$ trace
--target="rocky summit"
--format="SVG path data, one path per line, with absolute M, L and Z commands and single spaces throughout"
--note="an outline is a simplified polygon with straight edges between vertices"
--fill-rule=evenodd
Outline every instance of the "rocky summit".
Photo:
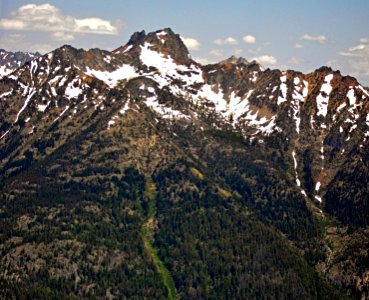
M 98 49 L 82 50 L 66 45 L 45 55 L 14 55 L 1 50 L 0 65 L 6 72 L 0 82 L 0 292 L 1 298 L 195 299 L 367 299 L 369 295 L 369 189 L 369 91 L 353 78 L 324 66 L 308 74 L 290 70 L 285 71 L 265 69 L 255 61 L 232 57 L 216 64 L 202 65 L 193 60 L 179 36 L 169 28 L 147 34 L 143 31 L 133 34 L 128 43 L 111 52 Z M 9 64 L 8 57 L 17 57 L 17 62 Z

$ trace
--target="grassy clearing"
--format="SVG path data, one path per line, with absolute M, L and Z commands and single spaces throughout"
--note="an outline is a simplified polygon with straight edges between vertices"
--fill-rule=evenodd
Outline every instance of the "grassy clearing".
M 145 222 L 142 226 L 141 231 L 141 235 L 143 240 L 144 246 L 147 251 L 152 259 L 158 271 L 162 278 L 163 282 L 167 289 L 168 293 L 168 300 L 176 300 L 176 291 L 175 287 L 174 282 L 169 273 L 169 272 L 161 260 L 158 255 L 158 250 L 154 248 L 151 237 L 153 233 L 153 228 L 152 226 L 155 213 L 156 201 L 157 191 L 154 181 L 153 183 L 150 177 L 147 181 L 144 196 L 148 202 L 148 207 L 145 219 Z

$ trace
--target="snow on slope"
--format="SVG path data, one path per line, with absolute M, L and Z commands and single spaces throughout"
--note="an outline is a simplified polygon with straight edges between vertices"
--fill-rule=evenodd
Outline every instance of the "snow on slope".
M 94 70 L 89 68 L 88 66 L 86 69 L 85 74 L 89 75 L 101 80 L 106 83 L 109 87 L 113 88 L 116 87 L 120 80 L 127 80 L 140 76 L 140 75 L 133 66 L 126 64 L 119 67 L 115 70 L 111 72 L 105 71 Z
M 185 83 L 185 86 L 189 86 L 198 83 L 203 83 L 202 70 L 197 66 L 193 64 L 189 66 L 181 65 L 176 64 L 174 60 L 170 56 L 166 57 L 162 54 L 150 49 L 152 45 L 146 42 L 141 48 L 140 58 L 143 64 L 150 67 L 154 67 L 158 70 L 153 74 L 144 74 L 149 77 L 151 76 L 154 80 L 158 82 L 161 87 L 169 85 L 174 79 L 178 79 Z
M 325 76 L 325 80 L 322 86 L 321 87 L 320 93 L 316 99 L 317 103 L 317 110 L 318 108 L 317 116 L 321 116 L 326 117 L 328 111 L 329 97 L 330 94 L 332 90 L 331 81 L 334 77 L 333 74 L 328 74 L 330 75 Z

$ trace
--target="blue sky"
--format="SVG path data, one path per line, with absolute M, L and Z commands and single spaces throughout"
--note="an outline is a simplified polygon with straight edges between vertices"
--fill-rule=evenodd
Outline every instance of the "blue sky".
M 242 56 L 249 60 L 256 59 L 266 67 L 286 69 L 293 69 L 309 72 L 323 65 L 327 65 L 358 78 L 365 85 L 369 86 L 369 0 L 313 0 L 307 1 L 293 0 L 230 0 L 226 1 L 204 0 L 171 1 L 167 0 L 84 0 L 72 1 L 64 0 L 46 1 L 0 0 L 0 47 L 9 50 L 26 50 L 46 52 L 67 43 L 85 49 L 96 47 L 110 50 L 125 44 L 133 32 L 144 30 L 148 32 L 169 27 L 185 38 L 193 58 L 203 63 L 219 61 L 232 55 Z

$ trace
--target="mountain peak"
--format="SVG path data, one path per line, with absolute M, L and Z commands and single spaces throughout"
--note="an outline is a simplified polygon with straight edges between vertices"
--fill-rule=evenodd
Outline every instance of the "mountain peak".
M 127 44 L 128 45 L 134 45 L 138 43 L 139 43 L 145 39 L 146 35 L 146 34 L 145 30 L 143 30 L 139 32 L 135 32 L 134 35 L 133 33 Z
M 165 28 L 160 30 L 146 34 L 144 30 L 140 32 L 135 32 L 131 37 L 126 45 L 114 50 L 114 53 L 127 53 L 127 52 L 147 44 L 151 47 L 150 48 L 166 56 L 170 56 L 175 61 L 180 64 L 189 65 L 192 61 L 189 52 L 187 48 L 178 34 L 174 33 L 171 28 Z
M 153 249 L 165 254 L 162 266 L 177 264 L 166 273 L 176 279 L 174 293 L 183 298 L 207 298 L 215 294 L 232 298 L 272 298 L 278 290 L 281 298 L 313 298 L 322 291 L 312 289 L 319 286 L 319 273 L 305 273 L 326 270 L 326 276 L 353 295 L 369 290 L 369 283 L 360 277 L 368 243 L 362 243 L 360 232 L 353 227 L 369 228 L 369 214 L 367 184 L 369 180 L 369 92 L 353 78 L 326 67 L 307 74 L 291 70 L 264 70 L 257 62 L 234 56 L 217 63 L 202 66 L 191 60 L 181 37 L 168 28 L 149 33 L 143 31 L 134 33 L 128 43 L 114 52 L 97 49 L 84 50 L 65 45 L 39 58 L 28 56 L 26 64 L 0 49 L 0 71 L 15 70 L 0 80 L 0 212 L 3 228 L 0 232 L 2 295 L 37 296 L 62 284 L 66 294 L 49 294 L 59 298 L 86 297 L 146 298 L 152 299 L 169 297 L 165 287 L 157 281 L 152 256 Z M 256 256 L 256 266 L 265 266 L 268 277 L 260 282 L 260 270 L 249 265 Z M 362 257 L 343 261 L 341 249 L 352 255 L 364 253 Z M 351 243 L 343 234 L 352 230 L 359 240 Z M 329 218 L 332 231 L 325 233 L 320 223 Z M 194 251 L 189 258 L 181 250 L 194 243 Z M 265 264 L 259 249 L 272 249 Z M 209 249 L 215 254 L 191 262 Z M 213 290 L 209 296 L 201 282 L 209 283 Z M 225 252 L 232 252 L 224 259 L 225 265 L 217 258 Z M 194 282 L 186 279 L 195 272 Z M 338 243 L 328 243 L 330 235 Z M 127 269 L 127 258 L 134 263 Z M 224 265 L 229 272 L 218 272 Z M 117 281 L 108 274 L 120 275 Z M 326 298 L 339 299 L 343 297 L 333 295 Z M 244 283 L 247 290 L 238 288 Z M 197 222 L 205 226 L 191 226 Z M 75 249 L 71 260 L 70 249 Z
M 237 57 L 234 55 L 233 55 L 227 59 L 222 61 L 222 62 L 229 63 L 237 65 L 238 64 L 249 64 L 249 63 L 245 58 L 241 57 Z

